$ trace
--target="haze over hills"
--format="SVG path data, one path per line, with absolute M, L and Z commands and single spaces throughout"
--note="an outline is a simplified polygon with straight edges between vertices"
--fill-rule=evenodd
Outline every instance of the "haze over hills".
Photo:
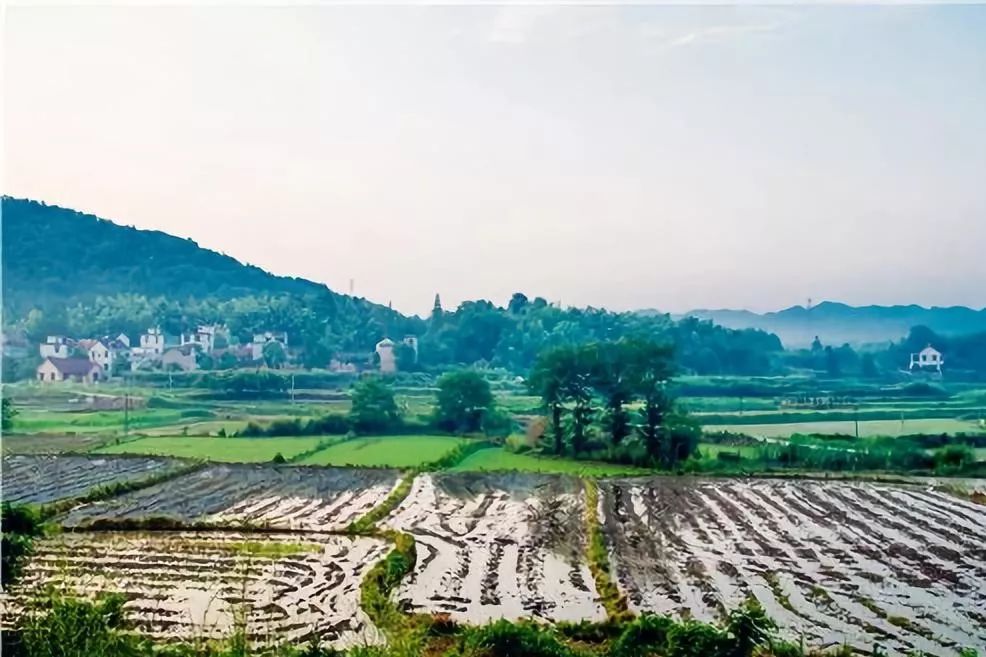
M 726 327 L 739 329 L 756 328 L 778 335 L 787 348 L 807 347 L 817 335 L 824 344 L 840 345 L 847 342 L 854 346 L 900 340 L 907 335 L 911 327 L 923 325 L 942 335 L 955 335 L 986 331 L 986 309 L 978 310 L 962 306 L 927 308 L 915 305 L 877 306 L 850 306 L 842 303 L 826 301 L 809 308 L 798 305 L 775 312 L 757 313 L 745 310 L 721 309 L 697 309 L 681 315 L 707 319 Z

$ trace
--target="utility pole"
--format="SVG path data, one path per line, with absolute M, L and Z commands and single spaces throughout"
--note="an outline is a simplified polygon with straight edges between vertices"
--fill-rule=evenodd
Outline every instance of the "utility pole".
M 131 379 L 126 374 L 124 375 L 125 381 L 125 392 L 124 415 L 124 439 L 128 439 L 129 429 L 129 418 L 130 396 L 130 385 Z
M 292 372 L 291 377 L 291 382 L 290 399 L 292 406 L 295 402 L 295 376 Z
M 858 414 L 859 406 L 855 404 L 854 409 L 854 416 L 855 432 L 855 436 L 858 442 L 859 437 Z

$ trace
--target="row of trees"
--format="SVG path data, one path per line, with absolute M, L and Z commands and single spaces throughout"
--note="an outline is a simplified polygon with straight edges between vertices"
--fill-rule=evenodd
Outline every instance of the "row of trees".
M 456 370 L 442 375 L 438 380 L 435 412 L 427 421 L 435 427 L 448 432 L 464 434 L 482 432 L 489 434 L 506 435 L 512 428 L 512 422 L 508 416 L 496 408 L 494 398 L 489 383 L 480 373 L 470 370 Z M 366 377 L 353 386 L 352 403 L 349 419 L 354 431 L 367 434 L 382 433 L 400 428 L 404 422 L 404 413 L 397 402 L 392 388 L 385 379 L 378 377 Z
M 673 351 L 670 346 L 643 339 L 627 338 L 620 340 L 559 347 L 545 351 L 538 358 L 529 378 L 530 391 L 540 396 L 548 413 L 551 449 L 559 455 L 569 451 L 576 456 L 591 452 L 601 457 L 671 467 L 691 456 L 697 446 L 700 428 L 676 410 L 668 385 L 674 372 Z
M 767 374 L 774 370 L 774 362 L 782 347 L 776 336 L 755 330 L 736 331 L 691 318 L 675 322 L 666 315 L 611 312 L 595 308 L 562 308 L 539 297 L 532 300 L 516 292 L 505 308 L 484 300 L 463 302 L 455 311 L 445 311 L 438 304 L 429 318 L 407 317 L 385 307 L 325 291 L 321 293 L 252 295 L 228 299 L 196 298 L 180 299 L 127 294 L 100 297 L 72 305 L 52 306 L 7 316 L 17 318 L 5 329 L 25 335 L 32 346 L 51 334 L 93 336 L 123 332 L 135 337 L 149 326 L 161 326 L 166 334 L 178 334 L 199 324 L 226 323 L 231 344 L 248 342 L 255 331 L 286 330 L 291 345 L 300 348 L 300 365 L 311 368 L 325 367 L 335 354 L 369 354 L 378 340 L 385 336 L 397 339 L 407 334 L 419 336 L 418 356 L 404 346 L 398 346 L 398 366 L 403 370 L 422 368 L 431 370 L 487 364 L 518 372 L 528 372 L 540 352 L 555 347 L 640 335 L 654 336 L 674 343 L 679 366 L 699 374 Z M 222 369 L 236 365 L 229 359 L 201 363 L 202 367 Z

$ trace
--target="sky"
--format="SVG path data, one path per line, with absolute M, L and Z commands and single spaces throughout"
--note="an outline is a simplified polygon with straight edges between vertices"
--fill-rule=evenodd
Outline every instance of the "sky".
M 307 278 L 384 303 L 408 313 L 427 313 L 437 291 L 448 308 L 465 299 L 488 298 L 503 305 L 514 290 L 569 305 L 672 311 L 724 307 L 766 310 L 825 299 L 861 304 L 986 305 L 986 23 L 985 6 L 363 6 L 13 6 L 3 14 L 3 192 L 89 212 L 128 225 L 163 230 L 277 273 Z

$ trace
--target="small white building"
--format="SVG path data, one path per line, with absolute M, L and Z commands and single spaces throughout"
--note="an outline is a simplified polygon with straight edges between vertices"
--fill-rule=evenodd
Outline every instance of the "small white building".
M 41 343 L 39 347 L 39 353 L 42 358 L 68 358 L 70 351 L 67 339 L 63 336 L 47 336 L 45 342 Z
M 280 331 L 266 331 L 262 333 L 254 334 L 251 346 L 251 355 L 253 361 L 258 361 L 263 359 L 263 352 L 264 348 L 268 343 L 273 342 L 279 343 L 286 353 L 287 352 L 288 340 L 286 332 Z
M 89 360 L 100 365 L 105 372 L 110 372 L 115 355 L 113 350 L 106 344 L 102 340 L 79 340 L 79 346 L 86 350 Z
M 139 347 L 132 347 L 132 355 L 137 357 L 156 356 L 163 354 L 165 346 L 165 338 L 159 326 L 149 329 L 139 337 Z
M 197 347 L 205 353 L 213 353 L 217 327 L 214 325 L 200 325 L 195 330 L 188 333 L 182 333 L 180 337 L 180 346 L 191 345 Z
M 936 369 L 940 374 L 944 360 L 941 352 L 935 349 L 930 344 L 918 353 L 911 353 L 909 370 L 920 369 Z
M 395 343 L 386 337 L 376 344 L 375 350 L 379 358 L 379 369 L 381 373 L 391 374 L 397 372 L 396 360 L 396 356 L 394 352 Z

